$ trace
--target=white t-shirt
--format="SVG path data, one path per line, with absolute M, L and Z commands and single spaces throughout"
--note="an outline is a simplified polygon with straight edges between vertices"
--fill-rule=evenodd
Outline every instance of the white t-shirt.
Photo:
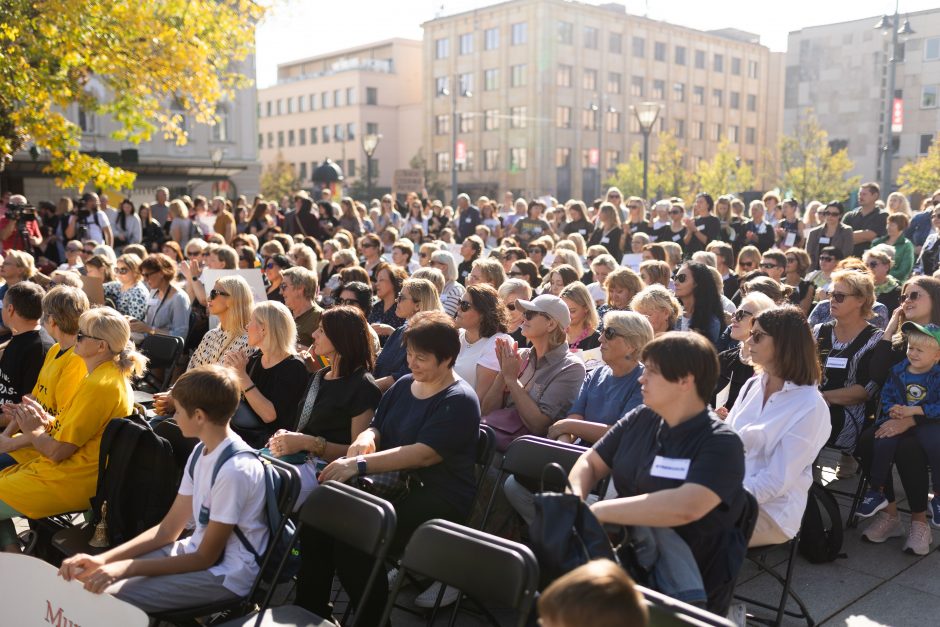
M 466 333 L 465 329 L 459 329 L 461 349 L 454 366 L 455 373 L 466 381 L 472 387 L 476 386 L 477 364 L 494 371 L 499 371 L 499 365 L 495 351 L 496 338 L 502 338 L 512 342 L 512 340 L 507 334 L 498 333 L 488 338 L 482 337 L 472 344 L 468 343 L 465 338 Z
M 240 454 L 231 457 L 220 470 L 213 486 L 211 480 L 216 461 L 221 453 L 230 443 L 241 440 L 238 435 L 231 433 L 211 453 L 202 455 L 195 465 L 192 479 L 188 471 L 194 451 L 187 462 L 179 490 L 180 495 L 192 496 L 194 532 L 190 537 L 177 541 L 172 548 L 171 555 L 189 554 L 197 550 L 203 538 L 208 521 L 200 522 L 200 513 L 204 505 L 209 511 L 208 519 L 220 523 L 237 525 L 257 553 L 263 552 L 267 547 L 269 533 L 264 509 L 265 499 L 264 471 L 259 460 L 252 455 Z M 259 569 L 254 557 L 242 544 L 233 531 L 227 542 L 221 562 L 209 568 L 211 574 L 224 576 L 223 586 L 239 596 L 247 595 Z

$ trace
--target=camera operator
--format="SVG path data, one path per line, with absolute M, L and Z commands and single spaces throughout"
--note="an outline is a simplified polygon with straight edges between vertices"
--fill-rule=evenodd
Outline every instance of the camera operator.
M 92 192 L 82 195 L 81 205 L 70 217 L 65 234 L 68 239 L 91 240 L 113 246 L 113 235 L 109 220 L 105 212 L 100 209 L 100 203 L 98 195 Z
M 0 217 L 0 240 L 2 240 L 4 250 L 23 250 L 29 252 L 42 244 L 42 236 L 34 208 L 28 205 L 27 199 L 22 195 L 16 194 L 9 197 L 3 217 Z

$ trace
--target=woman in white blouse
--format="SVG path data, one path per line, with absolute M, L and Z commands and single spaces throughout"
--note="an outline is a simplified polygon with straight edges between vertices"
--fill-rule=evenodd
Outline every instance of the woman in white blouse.
M 796 535 L 799 530 L 812 478 L 812 465 L 828 438 L 831 430 L 828 407 L 817 387 L 821 376 L 814 339 L 805 318 L 799 309 L 789 306 L 765 310 L 754 319 L 747 342 L 751 359 L 760 372 L 746 382 L 727 420 L 745 445 L 746 459 L 744 487 L 755 496 L 760 506 L 759 516 L 749 546 L 760 546 L 784 543 Z
M 460 352 L 454 365 L 454 372 L 470 384 L 477 393 L 479 399 L 483 398 L 495 379 L 499 369 L 495 348 L 497 338 L 513 341 L 507 334 L 507 311 L 494 288 L 488 284 L 482 283 L 469 286 L 459 301 L 455 321 L 458 328 L 461 346 Z

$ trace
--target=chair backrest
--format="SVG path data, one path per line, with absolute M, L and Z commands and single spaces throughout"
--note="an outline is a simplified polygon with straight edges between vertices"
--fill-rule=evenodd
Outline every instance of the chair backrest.
M 637 588 L 643 596 L 649 612 L 649 627 L 733 627 L 734 623 L 725 618 L 644 587 L 637 584 Z
M 540 482 L 544 467 L 551 463 L 558 463 L 564 470 L 567 476 L 579 458 L 587 449 L 581 446 L 559 442 L 535 436 L 527 435 L 515 439 L 507 449 L 502 464 L 502 472 L 526 479 L 530 482 Z M 564 486 L 558 484 L 558 474 L 551 474 L 552 482 L 546 484 L 546 488 L 561 490 Z M 550 475 L 545 475 L 548 483 Z
M 149 360 L 150 366 L 164 368 L 172 366 L 177 360 L 183 349 L 184 343 L 183 339 L 175 336 L 159 334 L 152 334 L 144 337 L 140 344 L 140 352 L 147 356 Z
M 484 607 L 492 606 L 516 609 L 520 617 L 520 624 L 524 624 L 533 603 L 538 586 L 538 564 L 531 550 L 524 545 L 444 520 L 436 519 L 423 524 L 416 530 L 407 544 L 401 564 L 402 571 L 427 577 L 459 590 Z M 386 608 L 386 618 L 390 612 L 403 578 L 400 574 Z
M 484 468 L 488 467 L 494 453 L 496 435 L 491 427 L 481 423 L 479 429 L 479 435 L 476 452 L 476 464 Z
M 328 481 L 314 490 L 303 505 L 300 514 L 300 522 L 379 559 L 383 558 L 396 527 L 397 520 L 394 508 L 390 503 L 378 497 L 348 485 L 334 481 Z

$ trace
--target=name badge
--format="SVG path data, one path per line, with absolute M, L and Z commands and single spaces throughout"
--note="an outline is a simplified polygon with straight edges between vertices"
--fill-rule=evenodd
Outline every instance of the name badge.
M 784 241 L 784 245 L 789 246 L 794 246 L 796 241 L 797 233 L 790 232 L 785 236 Z
M 842 357 L 828 357 L 826 363 L 826 368 L 843 369 L 847 367 L 848 363 L 848 358 Z
M 146 302 L 148 306 L 158 305 L 160 301 L 159 299 L 155 298 L 148 298 Z
M 609 237 L 603 237 L 600 241 L 601 244 L 608 244 L 610 240 Z
M 587 234 L 587 230 L 585 229 L 579 229 L 578 232 L 579 233 L 583 236 L 586 236 Z
M 669 458 L 661 456 L 655 456 L 650 472 L 650 476 L 669 479 L 680 480 L 686 480 L 691 461 L 690 459 L 683 459 Z
M 699 225 L 698 227 L 697 225 L 697 230 L 700 231 L 704 231 L 705 229 L 705 225 Z
M 765 223 L 761 223 L 758 227 L 757 230 L 758 234 L 765 234 L 766 232 L 766 228 L 767 228 Z
M 830 238 L 828 237 L 820 237 L 819 239 L 819 243 L 822 244 L 829 244 L 830 242 Z
M 470 217 L 468 217 L 465 219 L 465 223 L 470 224 L 472 222 L 472 218 Z
M 631 233 L 635 233 L 636 232 L 638 228 L 636 225 L 632 225 L 630 229 Z
M 682 237 L 681 232 L 680 234 L 676 234 L 672 237 L 672 241 L 680 241 Z

